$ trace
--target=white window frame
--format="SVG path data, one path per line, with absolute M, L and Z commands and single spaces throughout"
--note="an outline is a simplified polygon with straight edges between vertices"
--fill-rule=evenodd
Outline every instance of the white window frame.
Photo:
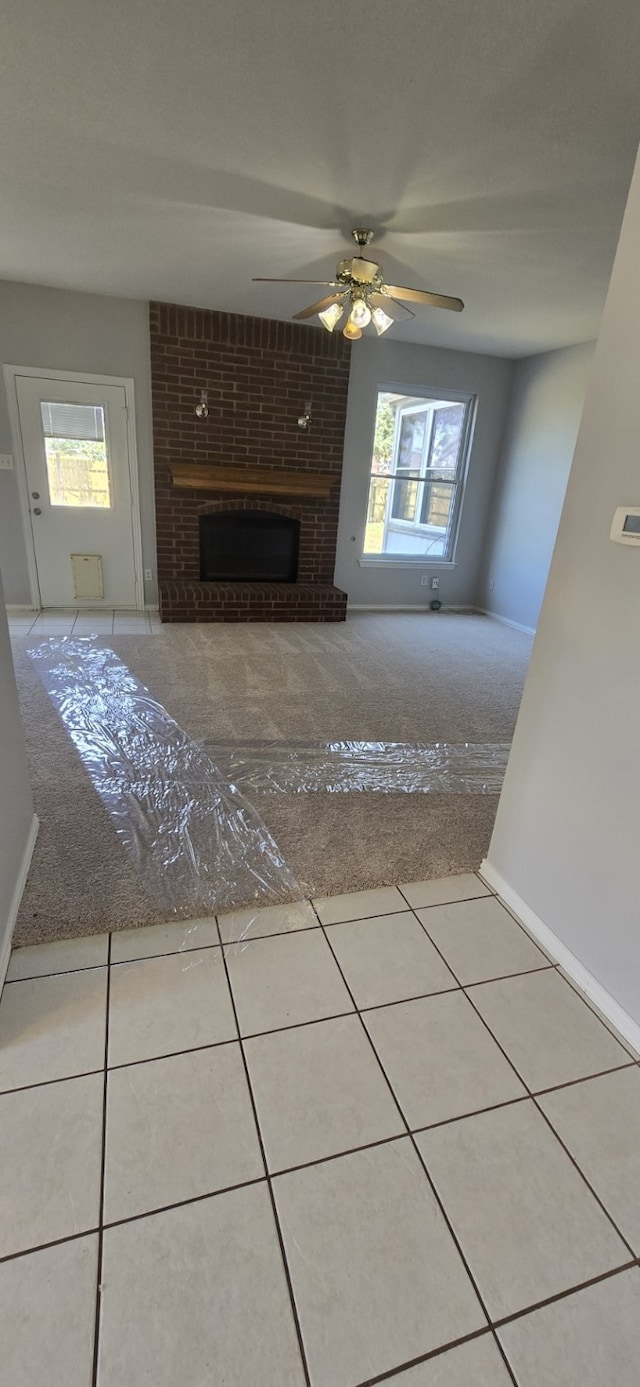
M 371 480 L 374 475 L 369 464 L 368 471 L 361 554 L 359 560 L 359 566 L 410 568 L 418 566 L 450 568 L 455 567 L 461 516 L 468 474 L 478 397 L 473 393 L 404 385 L 389 382 L 377 384 L 369 458 L 373 453 L 373 444 L 379 398 L 381 394 L 390 393 L 405 396 L 407 403 L 399 407 L 396 414 L 392 456 L 395 464 L 389 495 L 388 507 L 390 511 L 396 483 L 398 479 L 396 457 L 402 419 L 406 414 L 419 412 L 421 408 L 433 411 L 448 404 L 464 404 L 465 412 L 457 469 L 451 480 L 455 487 L 453 508 L 449 530 L 449 551 L 447 556 L 411 555 L 398 553 L 364 554 L 364 549 Z M 403 521 L 390 517 L 395 532 L 416 535 L 428 534 L 431 527 L 416 521 Z M 424 460 L 428 458 L 433 420 L 433 413 L 428 444 L 424 449 L 419 481 L 424 482 L 426 470 Z

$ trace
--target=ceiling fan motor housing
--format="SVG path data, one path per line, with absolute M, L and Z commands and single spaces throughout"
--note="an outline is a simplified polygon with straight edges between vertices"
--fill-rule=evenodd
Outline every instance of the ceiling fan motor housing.
M 346 285 L 353 283 L 367 285 L 381 284 L 381 268 L 377 263 L 366 260 L 360 257 L 354 257 L 341 260 L 338 265 L 336 276 L 338 282 Z

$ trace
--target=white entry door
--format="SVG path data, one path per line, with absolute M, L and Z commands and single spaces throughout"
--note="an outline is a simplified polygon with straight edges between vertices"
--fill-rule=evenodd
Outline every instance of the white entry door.
M 30 521 L 41 606 L 61 608 L 103 607 L 134 608 L 137 604 L 134 517 L 128 438 L 126 391 L 124 385 L 94 385 L 86 381 L 15 373 L 15 387 L 29 499 Z

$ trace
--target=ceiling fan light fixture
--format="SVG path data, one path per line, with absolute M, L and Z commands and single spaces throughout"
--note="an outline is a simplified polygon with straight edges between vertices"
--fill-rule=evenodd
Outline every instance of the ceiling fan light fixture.
M 329 332 L 333 332 L 344 313 L 344 304 L 340 302 L 336 302 L 325 309 L 318 314 L 319 318 L 323 325 Z
M 380 307 L 376 307 L 373 311 L 371 316 L 374 327 L 378 336 L 380 336 L 393 325 L 393 319 Z
M 371 321 L 371 311 L 365 298 L 359 296 L 353 298 L 351 312 L 349 317 L 349 321 L 352 325 L 361 329 L 367 326 Z
M 461 299 L 427 290 L 419 290 L 390 284 L 386 281 L 381 265 L 360 254 L 339 260 L 333 280 L 282 279 L 259 279 L 266 283 L 316 284 L 332 291 L 292 316 L 295 321 L 305 321 L 317 315 L 327 331 L 332 332 L 347 312 L 346 325 L 341 329 L 348 340 L 356 340 L 362 336 L 363 329 L 373 322 L 376 333 L 379 337 L 392 326 L 398 316 L 394 309 L 386 313 L 383 305 L 387 302 L 399 308 L 402 321 L 413 319 L 416 315 L 407 303 L 416 303 L 460 312 L 465 307 Z M 367 248 L 373 237 L 373 231 L 368 228 L 353 228 L 352 235 L 361 251 Z

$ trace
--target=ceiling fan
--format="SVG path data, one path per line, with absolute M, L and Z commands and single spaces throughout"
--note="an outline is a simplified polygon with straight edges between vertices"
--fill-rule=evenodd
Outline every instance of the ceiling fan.
M 401 301 L 420 303 L 460 312 L 465 307 L 461 299 L 428 291 L 400 287 L 386 283 L 380 265 L 363 257 L 362 251 L 372 242 L 374 233 L 370 229 L 358 227 L 352 230 L 352 236 L 360 248 L 360 254 L 340 261 L 333 281 L 254 277 L 254 282 L 321 284 L 335 291 L 293 316 L 295 320 L 303 320 L 317 314 L 326 329 L 332 333 L 347 311 L 348 317 L 341 331 L 348 340 L 361 338 L 363 329 L 371 322 L 380 337 L 397 318 L 415 317 L 415 313 Z

